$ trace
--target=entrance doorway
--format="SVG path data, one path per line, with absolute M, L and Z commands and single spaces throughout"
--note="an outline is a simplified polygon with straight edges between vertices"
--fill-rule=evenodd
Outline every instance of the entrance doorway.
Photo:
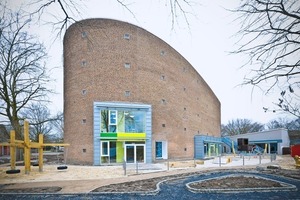
M 145 144 L 125 144 L 125 148 L 124 155 L 125 161 L 128 163 L 145 163 Z

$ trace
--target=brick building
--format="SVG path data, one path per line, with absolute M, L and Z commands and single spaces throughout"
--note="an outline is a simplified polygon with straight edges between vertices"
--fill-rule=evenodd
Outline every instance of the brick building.
M 64 39 L 64 133 L 65 142 L 71 144 L 66 153 L 68 163 L 79 164 L 99 165 L 109 163 L 121 163 L 124 159 L 128 162 L 142 162 L 151 163 L 158 159 L 185 158 L 194 158 L 194 139 L 196 135 L 204 135 L 213 138 L 220 137 L 220 102 L 204 80 L 187 60 L 168 44 L 149 32 L 139 27 L 125 22 L 108 19 L 87 19 L 71 25 L 66 32 Z

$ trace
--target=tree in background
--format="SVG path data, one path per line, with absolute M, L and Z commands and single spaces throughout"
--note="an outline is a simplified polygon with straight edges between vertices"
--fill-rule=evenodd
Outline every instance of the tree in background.
M 50 79 L 46 73 L 44 61 L 45 61 L 46 55 L 45 49 L 41 43 L 39 43 L 35 37 L 28 34 L 26 28 L 29 26 L 30 20 L 24 16 L 21 11 L 15 13 L 9 10 L 4 6 L 0 6 L 0 12 L 2 15 L 0 21 L 0 115 L 6 123 L 10 123 L 12 127 L 16 132 L 16 139 L 22 139 L 22 124 L 24 119 L 20 114 L 30 103 L 40 101 L 46 101 L 47 94 L 52 91 L 45 87 L 50 80 Z
M 5 125 L 1 124 L 0 125 L 0 142 L 7 142 L 8 138 L 9 140 L 10 134 L 9 136 L 9 131 L 7 131 L 7 129 Z
M 52 141 L 59 142 L 63 142 L 64 134 L 64 121 L 63 114 L 62 112 L 58 112 L 51 122 L 53 128 L 53 132 L 54 138 L 52 138 Z
M 25 118 L 29 121 L 30 127 L 30 139 L 37 142 L 39 138 L 39 134 L 43 134 L 44 136 L 44 141 L 47 142 L 51 142 L 56 140 L 54 139 L 58 137 L 61 135 L 56 135 L 53 131 L 54 129 L 53 124 L 55 123 L 59 123 L 60 119 L 61 121 L 60 115 L 59 115 L 52 117 L 50 113 L 50 110 L 44 105 L 37 103 L 36 104 L 32 104 L 21 112 L 21 116 Z
M 285 118 L 279 118 L 274 120 L 273 120 L 266 124 L 267 129 L 271 130 L 272 129 L 284 128 L 290 130 L 300 130 L 300 118 L 293 120 L 289 120 Z
M 229 136 L 243 134 L 253 132 L 258 132 L 264 130 L 264 125 L 257 122 L 252 122 L 251 120 L 247 119 L 236 119 L 228 122 L 228 124 L 224 125 L 222 123 L 221 128 L 221 135 L 224 136 Z
M 243 84 L 256 86 L 263 90 L 266 94 L 279 90 L 280 95 L 278 101 L 274 102 L 276 108 L 264 108 L 265 111 L 283 111 L 300 118 L 300 98 L 299 94 L 300 86 L 300 26 L 300 9 L 298 0 L 242 0 L 239 7 L 233 11 L 240 13 L 239 19 L 241 23 L 241 28 L 238 33 L 241 37 L 239 41 L 241 45 L 239 49 L 233 53 L 247 54 L 249 59 L 245 66 L 251 66 L 251 71 L 245 78 Z

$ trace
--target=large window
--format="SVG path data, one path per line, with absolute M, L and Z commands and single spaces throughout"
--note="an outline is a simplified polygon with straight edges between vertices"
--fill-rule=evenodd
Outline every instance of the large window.
M 101 113 L 101 132 L 106 133 L 122 132 L 129 133 L 144 133 L 145 131 L 145 111 L 135 110 L 102 110 Z
M 117 153 L 116 146 L 116 142 L 112 141 L 102 141 L 101 144 L 101 163 L 116 163 Z
M 124 112 L 125 118 L 125 132 L 129 132 L 134 133 L 134 132 L 139 133 L 145 132 L 145 113 L 141 111 L 126 111 Z
M 210 157 L 217 156 L 221 154 L 221 145 L 218 143 L 206 143 L 205 141 L 204 146 L 204 151 L 205 157 Z

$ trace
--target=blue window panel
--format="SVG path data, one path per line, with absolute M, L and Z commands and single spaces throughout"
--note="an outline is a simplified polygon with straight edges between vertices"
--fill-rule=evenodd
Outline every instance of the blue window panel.
M 162 142 L 156 142 L 156 157 L 158 158 L 162 158 Z

